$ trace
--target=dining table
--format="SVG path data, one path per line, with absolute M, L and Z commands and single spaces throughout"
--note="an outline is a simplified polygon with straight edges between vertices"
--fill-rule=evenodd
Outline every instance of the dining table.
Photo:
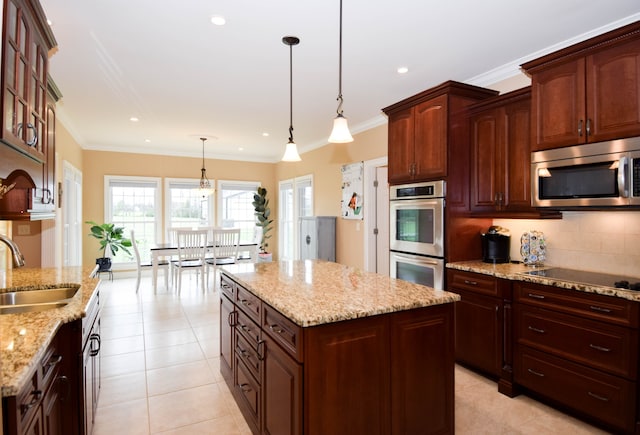
M 178 251 L 178 246 L 174 243 L 158 243 L 150 247 L 152 271 L 152 282 L 154 291 L 157 291 L 157 280 L 159 260 L 164 257 L 171 257 L 177 255 Z M 254 243 L 240 243 L 238 253 L 239 251 L 238 261 L 257 261 L 258 247 L 258 243 L 252 242 Z M 207 246 L 210 251 L 213 246 L 212 244 Z

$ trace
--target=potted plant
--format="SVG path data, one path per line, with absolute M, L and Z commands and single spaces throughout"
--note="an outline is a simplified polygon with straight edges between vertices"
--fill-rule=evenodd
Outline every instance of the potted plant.
M 99 240 L 100 244 L 99 250 L 102 250 L 102 257 L 95 260 L 99 267 L 99 271 L 111 271 L 111 257 L 115 256 L 120 249 L 127 254 L 131 255 L 128 248 L 132 246 L 131 240 L 124 236 L 124 227 L 117 227 L 112 223 L 108 223 L 98 224 L 92 221 L 85 222 L 91 226 L 89 235 Z M 109 252 L 110 257 L 107 257 L 107 252 Z
M 257 218 L 256 226 L 261 227 L 262 231 L 262 236 L 259 248 L 258 261 L 271 261 L 273 255 L 268 250 L 268 239 L 272 236 L 268 234 L 272 227 L 273 219 L 270 219 L 270 215 L 269 200 L 266 198 L 267 194 L 266 188 L 258 187 L 256 193 L 254 193 L 254 200 L 251 204 L 254 206 L 255 214 Z

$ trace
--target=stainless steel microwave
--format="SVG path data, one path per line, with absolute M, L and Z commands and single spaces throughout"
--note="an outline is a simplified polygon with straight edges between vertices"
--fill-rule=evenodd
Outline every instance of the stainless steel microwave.
M 546 207 L 562 209 L 570 209 L 584 207 L 626 207 L 631 206 L 640 207 L 640 137 L 630 138 L 534 152 L 531 155 L 532 203 L 533 207 Z

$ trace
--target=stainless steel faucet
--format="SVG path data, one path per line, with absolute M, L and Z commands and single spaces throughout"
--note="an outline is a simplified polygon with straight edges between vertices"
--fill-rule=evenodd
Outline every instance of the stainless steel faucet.
M 0 234 L 0 241 L 4 242 L 8 246 L 12 253 L 14 267 L 21 267 L 25 265 L 24 257 L 16 243 L 8 237 L 4 235 Z

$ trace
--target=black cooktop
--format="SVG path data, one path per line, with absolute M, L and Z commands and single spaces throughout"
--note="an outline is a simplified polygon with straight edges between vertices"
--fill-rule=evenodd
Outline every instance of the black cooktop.
M 640 278 L 636 278 L 577 270 L 560 268 L 549 268 L 529 271 L 524 273 L 528 275 L 541 276 L 560 281 L 566 281 L 594 285 L 629 289 L 632 290 L 640 290 Z

